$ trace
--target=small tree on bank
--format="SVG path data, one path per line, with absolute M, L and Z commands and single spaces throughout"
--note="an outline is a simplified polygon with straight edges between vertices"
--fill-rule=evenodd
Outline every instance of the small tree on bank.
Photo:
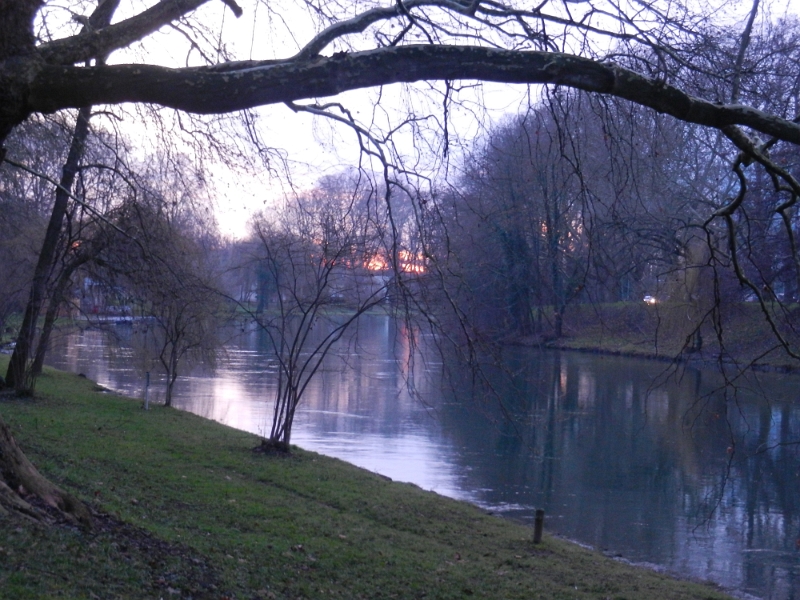
M 288 451 L 296 412 L 307 388 L 342 338 L 354 331 L 361 315 L 386 301 L 390 279 L 382 267 L 386 264 L 386 252 L 369 205 L 375 199 L 372 195 L 329 186 L 305 199 L 291 202 L 274 224 L 262 217 L 253 223 L 254 239 L 258 241 L 257 254 L 251 258 L 270 280 L 273 293 L 267 309 L 251 313 L 255 323 L 269 338 L 277 371 L 273 414 L 269 434 L 262 442 L 262 448 Z
M 131 197 L 121 211 L 120 226 L 96 273 L 109 290 L 121 289 L 135 301 L 137 313 L 146 319 L 146 339 L 142 347 L 146 353 L 154 353 L 150 360 L 161 367 L 166 377 L 165 404 L 171 407 L 175 382 L 187 360 L 213 366 L 219 344 L 219 330 L 228 321 L 229 312 L 219 288 L 218 270 L 213 260 L 216 248 L 215 223 L 206 217 L 207 199 L 200 179 L 186 160 L 168 161 L 153 156 L 140 178 L 136 197 Z

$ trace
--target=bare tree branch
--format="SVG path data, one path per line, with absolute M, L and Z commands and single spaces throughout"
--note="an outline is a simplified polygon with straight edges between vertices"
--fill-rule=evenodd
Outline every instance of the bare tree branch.
M 106 55 L 142 39 L 179 18 L 194 11 L 210 0 L 162 0 L 158 4 L 124 21 L 84 34 L 50 42 L 37 47 L 37 53 L 43 61 L 57 64 L 72 64 L 89 60 L 98 55 Z
M 229 112 L 257 106 L 332 95 L 351 90 L 402 82 L 469 79 L 518 84 L 552 84 L 619 97 L 689 122 L 720 129 L 732 125 L 742 125 L 778 139 L 800 144 L 800 124 L 747 106 L 715 104 L 620 66 L 566 54 L 542 52 L 527 52 L 460 46 L 413 45 L 339 54 L 306 61 L 254 61 L 232 62 L 217 66 L 177 69 L 145 65 L 125 65 L 84 68 L 65 66 L 42 66 L 28 82 L 27 112 L 53 112 L 61 109 L 96 104 L 117 104 L 126 102 L 154 103 L 196 113 Z

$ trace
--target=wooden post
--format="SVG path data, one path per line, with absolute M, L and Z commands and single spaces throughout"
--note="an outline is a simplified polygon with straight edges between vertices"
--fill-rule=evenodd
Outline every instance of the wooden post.
M 534 532 L 533 541 L 535 545 L 541 542 L 542 534 L 543 530 L 544 514 L 545 511 L 542 509 L 537 509 L 535 513 Z

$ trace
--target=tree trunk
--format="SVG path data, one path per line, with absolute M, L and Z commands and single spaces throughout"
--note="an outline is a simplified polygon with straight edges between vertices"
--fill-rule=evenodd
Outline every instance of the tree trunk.
M 49 523 L 53 522 L 53 518 L 45 511 L 27 501 L 35 497 L 57 511 L 69 520 L 88 528 L 92 525 L 91 516 L 86 506 L 79 500 L 57 487 L 41 475 L 25 456 L 4 421 L 0 417 L 0 514 L 17 514 L 38 522 Z
M 293 392 L 291 396 L 290 406 L 288 407 L 281 441 L 288 450 L 290 443 L 294 416 L 300 400 L 299 399 L 296 392 Z
M 72 280 L 72 275 L 76 269 L 84 264 L 89 260 L 89 256 L 85 255 L 75 260 L 64 269 L 60 274 L 55 289 L 49 302 L 33 362 L 31 369 L 31 373 L 34 378 L 41 374 L 46 353 L 48 349 L 50 336 L 52 332 L 59 309 L 63 302 L 66 290 Z
M 59 241 L 72 187 L 84 149 L 85 142 L 88 136 L 91 107 L 83 107 L 79 112 L 67 159 L 62 171 L 60 186 L 56 189 L 55 202 L 34 274 L 29 299 L 17 339 L 15 348 L 9 363 L 6 378 L 7 386 L 15 388 L 18 392 L 31 393 L 33 388 L 33 378 L 29 366 L 29 359 L 35 336 L 39 316 L 47 294 L 47 286 Z
M 564 289 L 564 285 L 560 263 L 561 259 L 558 239 L 554 236 L 550 243 L 550 252 L 552 291 L 554 314 L 554 334 L 556 338 L 561 338 L 562 334 L 563 316 L 565 303 L 564 300 L 565 294 Z
M 70 280 L 69 276 L 61 278 L 49 302 L 34 358 L 31 368 L 31 377 L 35 380 L 42 372 L 45 357 L 48 349 L 50 336 L 53 329 L 59 308 L 61 306 L 65 289 Z
M 175 343 L 173 344 L 170 355 L 167 372 L 167 382 L 165 398 L 165 407 L 172 407 L 172 397 L 174 385 L 178 375 L 178 360 Z
M 554 334 L 555 338 L 560 339 L 563 335 L 563 317 L 565 310 L 565 305 L 559 304 L 556 308 L 554 318 Z

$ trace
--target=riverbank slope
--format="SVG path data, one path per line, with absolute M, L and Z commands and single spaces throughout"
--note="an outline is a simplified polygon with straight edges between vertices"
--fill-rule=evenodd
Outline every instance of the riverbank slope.
M 688 319 L 686 305 L 676 303 L 645 304 L 641 301 L 611 304 L 586 304 L 570 306 L 565 313 L 563 338 L 544 342 L 547 347 L 666 360 L 681 360 L 709 365 L 725 364 L 779 371 L 800 371 L 800 361 L 788 355 L 778 342 L 759 305 L 755 303 L 741 303 L 727 306 L 722 316 L 708 311 L 699 329 L 697 317 Z M 774 322 L 782 337 L 796 352 L 800 347 L 800 330 L 795 326 L 800 320 L 800 306 L 774 307 Z M 700 333 L 700 344 L 694 334 L 697 329 Z M 530 341 L 518 340 L 524 345 Z
M 36 399 L 1 398 L 0 411 L 30 457 L 45 475 L 88 502 L 96 513 L 96 531 L 87 534 L 63 525 L 46 528 L 0 516 L 0 598 L 328 598 L 442 598 L 719 599 L 727 597 L 713 587 L 670 579 L 663 575 L 623 564 L 547 535 L 540 545 L 532 545 L 530 528 L 488 515 L 473 506 L 386 479 L 340 461 L 297 449 L 289 458 L 252 453 L 256 437 L 181 411 L 159 407 L 145 412 L 138 401 L 107 393 L 86 378 L 48 370 L 40 380 Z

